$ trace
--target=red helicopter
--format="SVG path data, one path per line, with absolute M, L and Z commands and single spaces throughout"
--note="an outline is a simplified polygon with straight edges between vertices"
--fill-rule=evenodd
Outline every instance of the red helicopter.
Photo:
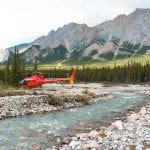
M 69 81 L 71 85 L 72 84 L 74 83 L 74 80 L 76 72 L 74 71 L 73 71 L 70 77 L 64 78 L 52 78 L 48 79 L 43 76 L 42 73 L 37 73 L 31 76 L 32 77 L 27 77 L 25 78 L 21 81 L 20 81 L 19 85 L 20 83 L 20 86 L 31 88 L 37 87 L 43 85 L 41 84 L 52 83 L 56 82 Z

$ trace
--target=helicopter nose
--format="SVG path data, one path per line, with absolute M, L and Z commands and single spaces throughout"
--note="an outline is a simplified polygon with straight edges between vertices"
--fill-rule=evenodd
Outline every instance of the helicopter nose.
M 23 82 L 21 81 L 20 80 L 19 85 L 22 85 Z
M 21 80 L 23 81 L 20 81 L 19 85 L 23 86 L 27 85 L 28 82 L 25 80 Z

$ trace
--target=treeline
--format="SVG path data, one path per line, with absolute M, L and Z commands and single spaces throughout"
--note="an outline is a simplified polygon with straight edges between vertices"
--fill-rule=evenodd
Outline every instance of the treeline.
M 116 66 L 115 64 L 113 68 L 109 67 L 98 68 L 100 67 L 98 66 L 95 68 L 89 68 L 84 66 L 82 67 L 73 69 L 73 68 L 69 70 L 61 69 L 42 70 L 38 70 L 37 59 L 35 59 L 35 63 L 33 65 L 33 71 L 37 70 L 45 75 L 45 77 L 49 78 L 62 77 L 67 77 L 71 75 L 72 70 L 76 70 L 77 73 L 76 78 L 76 82 L 86 82 L 84 83 L 91 82 L 104 82 L 123 83 L 142 83 L 150 82 L 150 63 L 148 62 L 144 65 L 138 62 L 133 62 L 125 64 L 122 66 Z M 0 83 L 3 84 L 7 84 L 11 85 L 18 86 L 19 81 L 24 78 L 25 73 L 29 72 L 33 72 L 30 70 L 26 70 L 25 64 L 24 60 L 20 58 L 19 53 L 17 48 L 15 48 L 11 65 L 8 61 L 4 68 L 0 70 Z
M 144 65 L 140 63 L 136 62 L 131 62 L 133 63 L 128 63 L 122 66 L 115 66 L 112 68 L 108 66 L 109 67 L 98 68 L 98 65 L 97 68 L 92 68 L 84 67 L 81 69 L 77 68 L 75 69 L 77 73 L 76 77 L 76 81 L 79 82 L 105 82 L 124 83 L 140 83 L 149 82 L 150 80 L 150 63 L 147 63 Z M 48 77 L 64 77 L 68 76 L 68 70 L 60 70 L 54 69 L 56 70 L 46 70 L 42 72 Z M 71 74 L 71 70 L 73 70 L 72 68 L 70 71 L 69 69 L 69 74 Z

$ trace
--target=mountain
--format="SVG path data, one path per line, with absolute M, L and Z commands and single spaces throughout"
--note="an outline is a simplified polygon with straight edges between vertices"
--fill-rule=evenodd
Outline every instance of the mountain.
M 92 27 L 88 27 L 86 24 L 82 24 L 72 23 L 65 25 L 61 28 L 59 28 L 55 31 L 53 30 L 49 32 L 47 36 L 40 37 L 31 43 L 27 43 L 18 45 L 19 50 L 22 56 L 29 62 L 33 61 L 36 57 L 42 63 L 50 62 L 58 60 L 65 60 L 72 61 L 97 60 L 109 60 L 121 58 L 127 58 L 143 54 L 150 54 L 150 9 L 136 9 L 134 12 L 128 15 L 120 15 L 115 18 L 114 19 Z M 6 49 L 9 51 L 13 51 L 13 47 Z
M 9 51 L 4 49 L 0 49 L 0 62 L 4 62 L 8 60 L 9 55 Z

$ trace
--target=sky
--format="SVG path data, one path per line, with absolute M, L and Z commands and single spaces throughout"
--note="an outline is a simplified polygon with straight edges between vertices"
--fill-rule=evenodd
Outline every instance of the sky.
M 53 29 L 56 30 L 60 27 L 71 22 L 81 23 L 85 23 L 89 26 L 94 26 L 103 22 L 107 20 L 111 20 L 120 14 L 128 14 L 132 12 L 137 8 L 150 8 L 150 0 L 0 0 L 0 48 L 7 48 L 18 44 L 30 42 L 34 41 L 37 38 L 41 36 L 46 35 Z

